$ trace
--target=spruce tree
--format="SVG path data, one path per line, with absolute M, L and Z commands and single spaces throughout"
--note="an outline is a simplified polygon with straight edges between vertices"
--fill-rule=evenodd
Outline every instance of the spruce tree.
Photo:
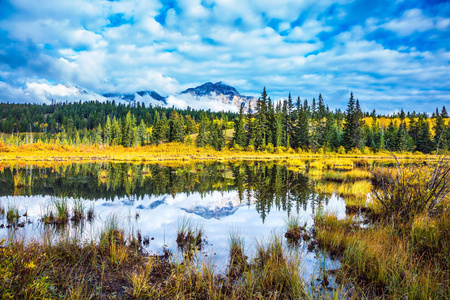
M 246 141 L 246 136 L 244 128 L 244 119 L 243 108 L 243 104 L 241 104 L 238 118 L 235 122 L 235 129 L 233 139 L 233 145 L 238 145 L 242 147 L 243 147 L 247 144 Z
M 354 138 L 355 134 L 356 126 L 356 105 L 353 93 L 351 93 L 347 108 L 345 115 L 345 120 L 343 134 L 343 143 L 344 147 L 348 150 L 353 148 L 356 147 Z
M 205 112 L 202 112 L 201 118 L 199 126 L 198 134 L 196 138 L 195 143 L 197 147 L 203 147 L 208 144 L 207 128 L 208 128 L 209 121 L 207 116 Z

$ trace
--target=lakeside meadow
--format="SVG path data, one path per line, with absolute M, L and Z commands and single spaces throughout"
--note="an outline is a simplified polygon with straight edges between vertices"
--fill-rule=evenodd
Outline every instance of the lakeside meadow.
M 255 109 L 244 114 L 242 105 L 239 114 L 160 109 L 89 102 L 47 106 L 3 104 L 1 128 L 13 131 L 0 135 L 0 284 L 1 298 L 148 299 L 444 299 L 450 298 L 450 224 L 449 220 L 450 168 L 448 157 L 450 130 L 445 106 L 430 118 L 425 114 L 405 113 L 389 116 L 363 113 L 352 93 L 346 112 L 328 110 L 319 94 L 318 104 L 298 101 L 295 109 L 291 97 L 273 106 L 264 89 Z M 15 114 L 20 123 L 10 122 Z M 22 124 L 32 120 L 32 126 Z
M 12 151 L 2 152 L 0 165 L 2 186 L 0 190 L 1 236 L 2 298 L 76 298 L 233 299 L 382 299 L 387 298 L 444 299 L 449 297 L 450 246 L 449 241 L 449 165 L 446 157 L 406 153 L 397 157 L 386 153 L 367 156 L 360 154 L 320 154 L 295 151 L 279 154 L 230 150 L 222 151 L 176 143 L 133 148 L 113 147 L 100 149 L 69 146 L 33 145 L 19 147 Z

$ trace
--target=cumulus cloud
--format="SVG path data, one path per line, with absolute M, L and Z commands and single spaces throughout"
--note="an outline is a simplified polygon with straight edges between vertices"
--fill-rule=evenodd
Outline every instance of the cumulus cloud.
M 434 28 L 435 24 L 432 19 L 427 17 L 423 15 L 422 11 L 419 9 L 412 9 L 405 12 L 400 18 L 392 20 L 383 25 L 384 28 L 391 30 L 397 33 L 398 35 L 403 36 L 409 35 L 415 32 L 422 32 L 427 31 Z
M 0 2 L 3 18 L 0 22 L 0 95 L 4 101 L 48 101 L 48 97 L 79 97 L 76 91 L 79 87 L 88 91 L 90 98 L 108 92 L 131 93 L 142 90 L 154 90 L 163 95 L 173 95 L 167 100 L 174 105 L 216 109 L 229 109 L 206 99 L 189 99 L 175 95 L 182 90 L 209 81 L 227 81 L 245 95 L 257 96 L 265 85 L 273 99 L 285 97 L 289 93 L 310 99 L 321 92 L 332 108 L 344 108 L 350 91 L 354 91 L 363 103 L 367 101 L 367 109 L 376 108 L 388 110 L 391 103 L 409 110 L 430 110 L 429 101 L 435 101 L 436 107 L 450 100 L 446 85 L 450 78 L 448 34 L 450 25 L 450 7 L 444 3 L 421 1 L 404 2 L 351 0 L 330 1 L 260 0 L 105 1 L 76 0 L 65 2 L 54 0 L 38 1 L 13 0 L 7 6 Z M 153 99 L 144 96 L 142 100 L 152 104 Z

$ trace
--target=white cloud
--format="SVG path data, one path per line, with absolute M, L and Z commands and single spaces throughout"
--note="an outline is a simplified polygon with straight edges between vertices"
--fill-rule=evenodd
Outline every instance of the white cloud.
M 401 18 L 390 21 L 384 24 L 382 27 L 395 32 L 400 36 L 406 36 L 411 34 L 415 32 L 422 32 L 427 31 L 434 28 L 435 25 L 432 19 L 425 16 L 420 9 L 412 9 L 407 11 L 403 14 Z

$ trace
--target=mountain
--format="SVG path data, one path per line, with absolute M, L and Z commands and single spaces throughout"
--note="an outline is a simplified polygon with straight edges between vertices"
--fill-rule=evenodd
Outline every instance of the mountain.
M 91 101 L 96 100 L 102 102 L 109 100 L 119 103 L 139 102 L 148 105 L 180 108 L 181 109 L 200 109 L 216 111 L 229 111 L 238 112 L 242 103 L 246 109 L 250 104 L 254 109 L 256 106 L 256 98 L 242 95 L 233 87 L 221 82 L 208 82 L 193 88 L 189 88 L 179 93 L 174 93 L 167 96 L 163 96 L 152 90 L 131 91 L 126 93 L 120 91 L 107 91 L 102 94 L 73 85 L 68 84 L 35 83 L 27 85 L 26 91 L 26 95 L 22 102 L 52 103 L 65 102 Z
M 241 95 L 234 87 L 225 84 L 221 82 L 214 83 L 208 82 L 194 88 L 189 88 L 179 94 L 184 95 L 189 95 L 196 100 L 203 98 L 208 98 L 212 101 L 218 101 L 225 104 L 231 104 L 239 108 L 242 102 L 246 108 L 251 104 L 253 108 L 256 106 L 256 98 L 254 97 Z
M 166 97 L 161 96 L 161 95 L 154 91 L 139 91 L 135 93 L 128 93 L 124 94 L 116 93 L 106 93 L 102 94 L 103 97 L 108 98 L 112 98 L 120 100 L 131 101 L 148 102 L 141 99 L 146 97 L 146 96 L 150 97 L 155 100 L 159 101 L 165 104 L 167 104 L 166 99 Z

